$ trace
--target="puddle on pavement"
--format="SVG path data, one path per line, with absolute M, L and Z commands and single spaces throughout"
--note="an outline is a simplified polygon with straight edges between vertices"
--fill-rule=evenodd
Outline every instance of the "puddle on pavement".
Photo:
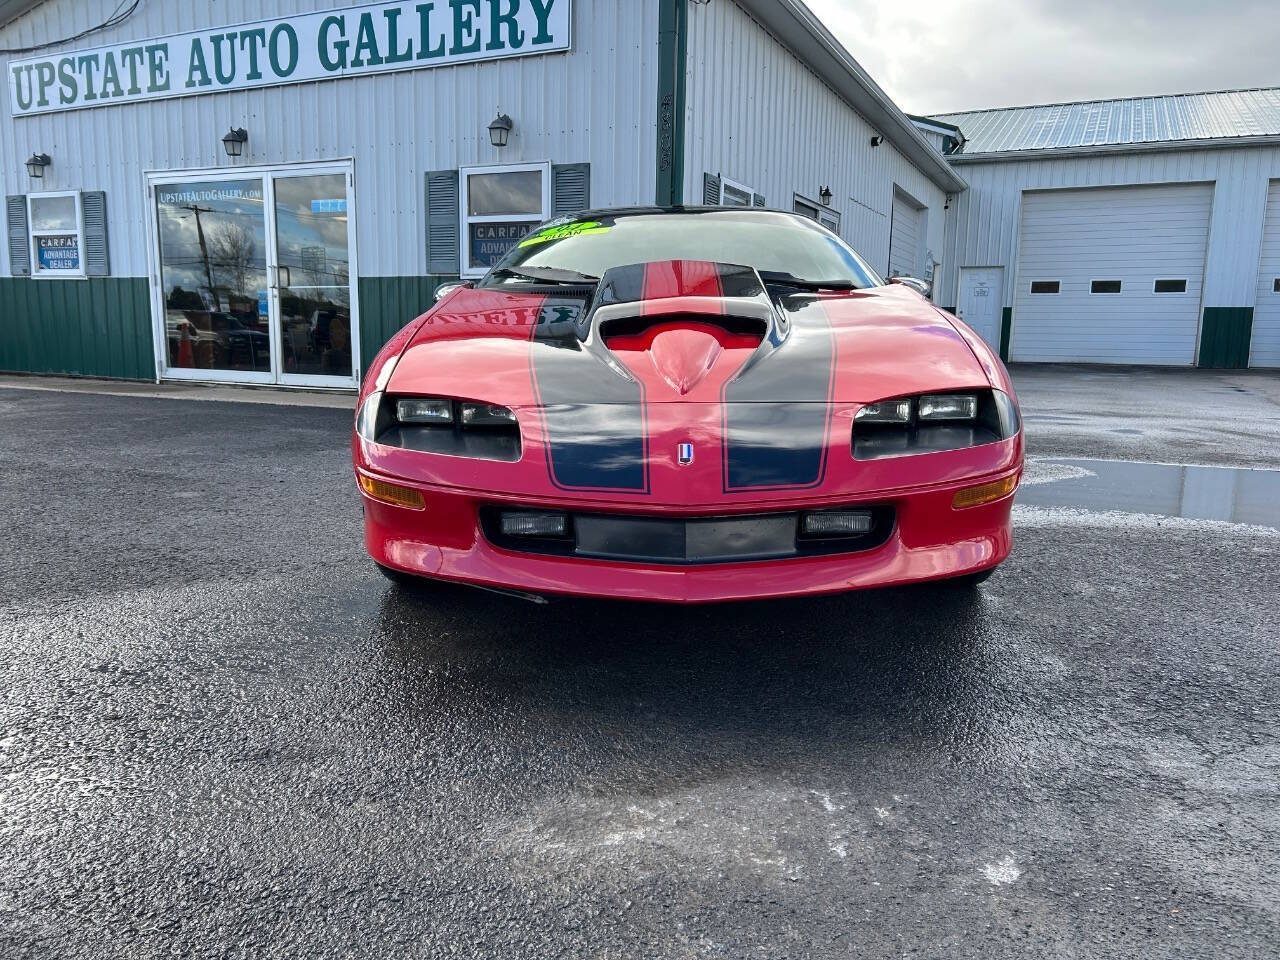
M 1098 511 L 1117 511 L 1267 526 L 1280 529 L 1280 471 L 1272 470 L 1171 465 L 1122 461 L 1056 458 L 1031 461 L 1016 500 L 1019 504 L 1044 507 L 1072 507 Z

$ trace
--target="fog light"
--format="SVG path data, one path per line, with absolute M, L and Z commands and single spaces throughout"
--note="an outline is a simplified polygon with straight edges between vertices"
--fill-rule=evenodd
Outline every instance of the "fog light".
M 919 416 L 921 420 L 971 420 L 976 418 L 978 401 L 975 395 L 927 395 L 919 398 Z
M 503 511 L 500 517 L 501 530 L 504 536 L 523 537 L 565 537 L 568 531 L 568 517 L 565 513 Z
M 855 421 L 876 424 L 907 424 L 911 418 L 912 401 L 908 399 L 900 399 L 877 402 L 865 405 L 859 409 L 855 415 Z
M 380 502 L 417 510 L 425 509 L 425 500 L 421 492 L 415 489 L 379 480 L 360 474 L 358 480 L 361 488 L 370 498 Z
M 511 426 L 517 423 L 514 412 L 508 408 L 496 405 L 479 403 L 463 403 L 461 407 L 461 420 L 464 426 Z
M 836 537 L 857 535 L 869 532 L 872 527 L 872 516 L 870 511 L 859 510 L 857 511 L 828 511 L 808 513 L 803 516 L 802 529 L 804 535 L 819 537 Z
M 1011 494 L 1017 489 L 1019 482 L 1019 474 L 1014 474 L 1001 480 L 964 489 L 956 493 L 953 499 L 953 508 L 960 509 L 978 506 L 999 500 Z
M 396 402 L 396 417 L 402 423 L 417 423 L 447 425 L 453 422 L 452 402 L 447 399 L 401 399 Z

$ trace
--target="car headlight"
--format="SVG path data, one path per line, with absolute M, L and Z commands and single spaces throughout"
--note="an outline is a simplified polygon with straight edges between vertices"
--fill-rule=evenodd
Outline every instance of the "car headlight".
M 864 460 L 967 448 L 1008 439 L 1016 435 L 1020 428 L 1019 414 L 1012 398 L 1000 390 L 984 389 L 951 394 L 933 394 L 884 400 L 864 405 L 855 413 L 852 437 L 852 451 L 855 459 Z
M 360 438 L 385 445 L 451 456 L 514 462 L 521 458 L 521 443 L 518 419 L 510 408 L 494 404 L 443 397 L 392 397 L 381 391 L 374 391 L 366 399 L 357 415 L 356 428 Z

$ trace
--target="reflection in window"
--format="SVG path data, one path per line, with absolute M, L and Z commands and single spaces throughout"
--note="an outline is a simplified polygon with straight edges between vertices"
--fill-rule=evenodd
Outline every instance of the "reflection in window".
M 342 173 L 278 178 L 274 181 L 278 263 L 280 267 L 281 356 L 284 373 L 348 377 L 352 376 L 351 307 L 346 175 Z
M 162 290 L 165 308 L 165 332 L 168 367 L 266 372 L 271 371 L 267 314 L 266 247 L 262 181 L 254 180 L 158 184 L 155 190 Z

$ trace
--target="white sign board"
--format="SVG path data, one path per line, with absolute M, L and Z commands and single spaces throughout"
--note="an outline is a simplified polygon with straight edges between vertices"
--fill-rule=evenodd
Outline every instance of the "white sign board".
M 8 66 L 11 109 L 18 116 L 368 74 L 563 51 L 571 48 L 571 0 L 401 0 L 360 6 L 13 61 Z

